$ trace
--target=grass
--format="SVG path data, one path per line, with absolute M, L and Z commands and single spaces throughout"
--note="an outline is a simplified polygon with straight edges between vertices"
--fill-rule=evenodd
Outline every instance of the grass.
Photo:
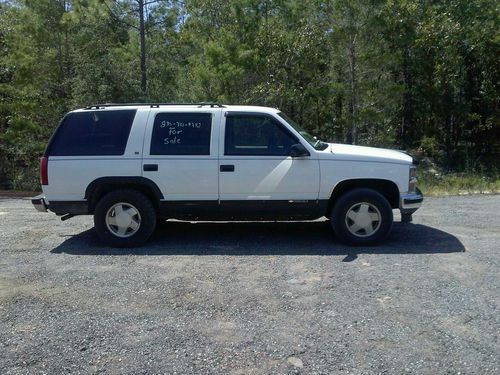
M 418 181 L 417 185 L 422 191 L 425 196 L 461 195 L 476 194 L 496 194 L 500 193 L 500 175 L 489 177 L 475 174 L 461 173 L 454 173 L 436 176 L 436 175 L 428 173 L 420 173 L 418 176 Z

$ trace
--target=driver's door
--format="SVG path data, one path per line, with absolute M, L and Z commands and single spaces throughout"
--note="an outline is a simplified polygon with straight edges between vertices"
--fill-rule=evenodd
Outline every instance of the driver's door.
M 300 142 L 299 138 L 275 118 L 269 114 L 244 113 L 240 112 L 226 112 L 224 124 L 221 128 L 221 141 L 219 151 L 219 195 L 221 203 L 236 202 L 266 201 L 272 202 L 303 203 L 318 200 L 319 184 L 319 161 L 314 154 L 307 156 L 293 158 L 289 156 L 291 146 Z

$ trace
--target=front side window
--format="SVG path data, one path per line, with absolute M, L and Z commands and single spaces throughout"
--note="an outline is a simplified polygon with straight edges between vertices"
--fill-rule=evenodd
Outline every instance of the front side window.
M 68 114 L 63 120 L 52 140 L 47 153 L 52 156 L 72 156 L 123 155 L 125 151 L 126 146 L 132 123 L 135 116 L 136 110 L 103 110 L 99 111 L 94 111 L 76 112 Z
M 230 115 L 226 118 L 225 137 L 225 155 L 248 155 L 271 156 L 286 156 L 290 155 L 291 146 L 298 143 L 297 139 L 284 128 L 280 123 L 269 116 L 247 114 L 249 115 Z
M 212 115 L 209 113 L 158 113 L 154 120 L 150 152 L 151 155 L 210 155 L 210 143 Z

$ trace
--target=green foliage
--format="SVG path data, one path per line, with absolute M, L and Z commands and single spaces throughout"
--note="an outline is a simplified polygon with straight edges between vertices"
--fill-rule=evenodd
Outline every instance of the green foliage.
M 453 173 L 441 176 L 437 176 L 432 174 L 422 173 L 419 176 L 419 187 L 425 196 L 456 195 L 479 194 L 496 194 L 500 193 L 500 175 L 486 176 L 482 174 L 474 173 Z
M 141 43 L 140 0 L 14 0 L 0 2 L 0 174 L 8 177 L 11 187 L 32 188 L 36 185 L 37 159 L 59 120 L 68 110 L 94 102 L 157 101 L 219 101 L 230 104 L 252 104 L 279 107 L 320 138 L 327 140 L 415 150 L 419 155 L 437 160 L 444 170 L 476 172 L 499 170 L 500 126 L 498 118 L 499 16 L 494 0 L 451 0 L 426 2 L 414 0 L 325 0 L 170 0 L 146 1 L 143 26 L 145 44 Z M 146 48 L 142 59 L 146 67 L 141 67 L 141 46 Z
M 436 157 L 438 153 L 439 149 L 439 145 L 434 137 L 424 136 L 421 138 L 419 150 L 425 155 L 432 157 Z

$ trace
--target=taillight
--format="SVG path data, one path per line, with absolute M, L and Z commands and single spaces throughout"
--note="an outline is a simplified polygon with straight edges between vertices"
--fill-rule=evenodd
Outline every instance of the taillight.
M 48 185 L 48 157 L 45 156 L 40 158 L 40 181 L 41 185 Z
M 409 192 L 415 192 L 416 190 L 417 179 L 416 174 L 416 166 L 412 166 L 410 167 L 409 176 Z

